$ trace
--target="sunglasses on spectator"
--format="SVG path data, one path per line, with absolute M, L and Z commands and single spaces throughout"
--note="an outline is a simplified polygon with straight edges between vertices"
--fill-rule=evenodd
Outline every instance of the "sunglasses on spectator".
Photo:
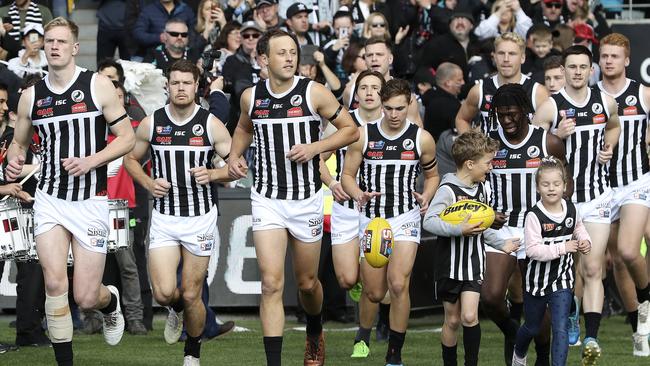
M 242 38 L 245 39 L 256 39 L 260 37 L 260 34 L 258 33 L 249 33 L 245 34 L 241 34 Z
M 381 28 L 385 27 L 385 23 L 372 23 L 371 26 L 373 28 Z
M 170 36 L 175 37 L 179 37 L 179 36 L 183 38 L 187 38 L 188 36 L 188 32 L 182 32 L 166 31 Z
M 545 3 L 545 6 L 549 8 L 552 8 L 561 9 L 563 5 L 560 3 Z

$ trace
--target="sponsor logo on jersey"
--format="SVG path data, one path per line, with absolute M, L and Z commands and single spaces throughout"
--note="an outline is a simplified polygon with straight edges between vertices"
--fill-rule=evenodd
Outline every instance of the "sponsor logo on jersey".
M 406 151 L 401 153 L 401 160 L 415 160 L 415 152 L 413 151 Z
M 493 158 L 492 163 L 493 168 L 498 168 L 496 169 L 502 168 L 506 168 L 507 164 L 507 161 L 504 159 L 494 159 Z
M 404 235 L 412 237 L 417 237 L 419 233 L 419 230 L 415 228 L 411 228 L 413 229 L 408 229 L 404 230 Z
M 637 107 L 635 106 L 628 106 L 623 109 L 623 115 L 636 115 L 638 114 Z
M 369 149 L 374 149 L 379 150 L 383 149 L 385 142 L 383 141 L 370 141 L 368 144 Z
M 576 113 L 576 111 L 574 108 L 570 108 L 566 110 L 560 110 L 559 113 L 561 117 L 571 118 L 575 117 Z
M 565 225 L 568 229 L 569 228 L 573 227 L 574 222 L 573 218 L 570 217 L 565 220 Z
M 419 226 L 419 222 L 409 222 L 402 225 L 401 224 L 401 229 L 404 230 L 410 228 L 414 228 Z
M 403 148 L 406 150 L 413 150 L 415 146 L 415 144 L 413 140 L 411 139 L 405 139 L 403 142 Z
M 596 114 L 599 114 L 603 112 L 603 106 L 599 103 L 594 103 L 592 106 L 592 112 Z
M 172 127 L 170 126 L 157 126 L 156 129 L 156 133 L 160 135 L 167 135 L 171 133 L 172 131 Z
M 52 102 L 53 98 L 50 96 L 47 97 L 42 99 L 37 100 L 36 104 L 37 108 L 40 108 L 50 106 Z
M 195 136 L 201 136 L 204 134 L 204 130 L 203 126 L 199 124 L 195 124 L 192 128 L 192 131 Z
M 170 145 L 172 142 L 172 137 L 170 136 L 156 136 L 156 137 L 155 141 L 160 144 L 165 145 Z
M 281 109 L 283 108 L 283 104 L 279 103 L 281 104 L 274 104 L 272 105 L 272 109 Z
M 299 117 L 303 116 L 302 108 L 298 107 L 293 107 L 295 108 L 290 108 L 287 112 L 287 117 Z
M 202 146 L 203 144 L 203 137 L 193 137 L 189 139 L 189 145 L 192 146 Z
M 625 102 L 628 106 L 632 106 L 637 104 L 638 100 L 637 100 L 636 96 L 632 95 L 630 95 L 625 98 Z
M 91 226 L 87 228 L 87 235 L 90 236 L 106 237 L 107 236 L 107 232 L 106 230 Z
M 101 238 L 92 237 L 90 240 L 90 245 L 94 247 L 103 248 L 106 244 L 106 240 L 107 239 L 99 237 Z
M 556 224 L 552 223 L 545 223 L 543 224 L 542 225 L 543 231 L 547 232 L 552 231 L 554 231 L 556 227 Z
M 74 90 L 71 94 L 71 98 L 74 102 L 78 103 L 84 100 L 85 95 L 84 95 L 83 91 L 79 90 Z
M 526 160 L 526 168 L 538 168 L 541 164 L 541 159 L 537 158 L 532 159 Z
M 594 116 L 593 119 L 592 118 L 594 124 L 601 124 L 606 122 L 606 118 L 604 114 L 598 114 Z
M 86 103 L 80 102 L 82 103 L 77 103 L 71 106 L 71 113 L 83 113 L 87 112 L 87 107 Z
M 368 158 L 375 160 L 379 159 L 383 159 L 383 151 L 368 151 L 366 154 Z
M 61 100 L 56 100 L 55 102 L 55 106 L 66 105 L 67 101 L 67 99 L 59 99 Z
M 212 250 L 212 249 L 214 245 L 214 235 L 210 233 L 205 233 L 207 234 L 197 234 L 197 240 L 199 243 L 202 252 L 203 251 L 207 251 Z
M 260 108 L 266 108 L 268 107 L 270 103 L 270 99 L 268 98 L 264 98 L 266 99 L 256 99 L 255 102 L 255 107 Z
M 320 235 L 321 235 L 322 231 L 322 227 L 316 227 L 318 228 L 313 228 L 311 231 L 312 237 L 316 237 Z
M 508 150 L 506 149 L 501 149 L 495 153 L 495 158 L 497 159 L 501 159 L 506 157 L 508 153 Z
M 36 112 L 37 116 L 45 118 L 45 117 L 49 117 L 53 116 L 53 108 L 51 107 L 46 108 L 38 109 Z
M 397 146 L 393 145 L 388 145 L 387 147 L 386 145 L 386 150 L 389 151 L 395 151 L 397 150 Z
M 527 150 L 527 155 L 531 158 L 535 158 L 539 156 L 540 154 L 540 148 L 537 146 L 530 146 Z
M 269 110 L 263 109 L 259 109 L 261 110 L 255 110 L 254 112 L 254 116 L 258 118 L 267 118 L 269 115 Z
M 322 217 L 318 217 L 316 218 L 312 218 L 308 220 L 308 223 L 309 227 L 313 227 L 318 226 L 323 224 L 324 218 Z
M 293 106 L 298 106 L 303 103 L 302 102 L 303 100 L 301 95 L 293 95 L 290 100 L 290 104 Z
M 186 131 L 182 130 L 183 131 L 176 131 L 174 132 L 174 136 L 185 136 Z

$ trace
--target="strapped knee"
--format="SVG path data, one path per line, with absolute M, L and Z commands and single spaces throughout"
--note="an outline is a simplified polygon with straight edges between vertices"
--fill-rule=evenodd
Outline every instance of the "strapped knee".
M 52 343 L 63 343 L 72 341 L 73 329 L 72 319 L 68 299 L 68 294 L 67 292 L 59 296 L 50 296 L 46 294 L 45 309 L 48 327 L 49 336 Z

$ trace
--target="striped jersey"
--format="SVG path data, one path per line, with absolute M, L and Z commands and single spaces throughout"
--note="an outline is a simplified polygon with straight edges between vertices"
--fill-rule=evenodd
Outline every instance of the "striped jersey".
M 571 253 L 567 253 L 554 260 L 548 261 L 539 261 L 528 258 L 526 259 L 527 263 L 525 283 L 525 290 L 535 296 L 543 296 L 564 289 L 572 289 L 574 280 L 573 267 L 573 257 Z M 543 245 L 558 244 L 572 239 L 577 219 L 577 210 L 573 203 L 563 200 L 563 207 L 565 211 L 564 217 L 559 221 L 554 220 L 540 202 L 533 206 L 527 214 L 526 220 L 530 219 L 531 214 L 539 220 L 542 231 L 541 235 L 543 241 Z
M 307 78 L 294 76 L 292 88 L 281 94 L 271 92 L 268 80 L 262 80 L 253 87 L 249 115 L 253 123 L 253 135 L 256 148 L 255 159 L 255 172 L 253 188 L 260 194 L 268 198 L 286 200 L 300 200 L 308 198 L 319 191 L 322 185 L 319 170 L 320 155 L 315 155 L 309 162 L 300 163 L 289 160 L 286 156 L 295 144 L 309 144 L 319 141 L 322 131 L 321 119 L 314 108 L 311 99 L 311 88 L 313 81 Z
M 212 184 L 204 185 L 198 184 L 190 172 L 192 168 L 204 166 L 209 169 L 213 169 L 212 159 L 215 153 L 209 123 L 210 113 L 196 105 L 193 114 L 184 121 L 177 121 L 173 118 L 168 105 L 157 110 L 152 114 L 149 135 L 153 179 L 162 178 L 168 181 L 171 185 L 167 195 L 159 198 L 154 198 L 154 208 L 162 214 L 174 216 L 189 217 L 203 215 L 209 212 L 216 203 L 216 189 Z
M 492 104 L 492 99 L 498 89 L 502 85 L 499 85 L 498 74 L 490 77 L 479 80 L 479 103 L 478 107 L 480 112 L 479 121 L 480 131 L 486 134 L 497 129 L 498 125 L 498 121 L 489 121 L 489 114 Z M 525 90 L 535 111 L 537 107 L 535 97 L 538 88 L 540 84 L 534 81 L 525 75 L 521 74 L 521 78 L 519 83 Z
M 435 280 L 447 278 L 462 281 L 474 281 L 483 279 L 485 268 L 485 245 L 482 233 L 476 236 L 463 236 L 447 237 L 439 236 L 435 244 Z M 485 183 L 479 182 L 470 192 L 454 184 L 447 182 L 440 185 L 439 189 L 447 189 L 451 191 L 454 197 L 454 203 L 463 200 L 475 200 L 483 203 L 487 203 L 487 193 Z
M 589 202 L 602 194 L 609 186 L 607 166 L 598 162 L 598 154 L 604 144 L 604 135 L 606 123 L 609 117 L 609 111 L 606 106 L 604 94 L 596 87 L 589 87 L 587 97 L 584 102 L 579 103 L 575 101 L 567 94 L 565 89 L 561 89 L 559 93 L 551 95 L 551 100 L 555 103 L 556 109 L 555 117 L 551 127 L 551 131 L 555 130 L 563 117 L 575 119 L 575 132 L 564 140 L 567 155 L 568 167 L 574 181 L 574 191 L 572 197 L 572 202 L 577 203 Z
M 490 132 L 489 136 L 499 142 L 500 146 L 492 162 L 493 168 L 489 174 L 489 179 L 491 191 L 491 205 L 495 211 L 504 213 L 509 216 L 506 226 L 523 228 L 526 211 L 538 201 L 538 195 L 535 182 L 535 173 L 541 162 L 542 158 L 548 156 L 546 145 L 547 132 L 542 128 L 529 125 L 527 135 L 522 142 L 516 145 L 511 144 L 504 135 L 501 126 L 495 131 Z
M 336 155 L 336 180 L 340 182 L 344 165 L 345 155 L 347 151 L 347 145 L 335 151 Z M 353 120 L 358 127 L 366 124 L 360 116 L 359 110 L 357 109 L 350 112 Z M 337 204 L 341 204 L 346 207 L 350 208 L 354 208 L 355 203 L 353 199 L 348 200 L 348 201 L 341 203 L 336 202 Z M 369 123 L 379 123 L 383 117 L 383 113 L 379 119 L 372 121 L 367 122 Z
M 93 72 L 77 67 L 69 86 L 62 92 L 53 91 L 48 78 L 44 78 L 34 85 L 34 90 L 31 111 L 31 120 L 41 142 L 41 175 L 38 188 L 47 194 L 68 201 L 84 200 L 96 196 L 107 196 L 107 169 L 106 164 L 78 177 L 70 176 L 62 166 L 62 159 L 73 157 L 87 157 L 97 153 L 106 147 L 108 134 L 108 126 L 93 91 L 96 78 Z
M 394 136 L 390 137 L 381 129 L 381 123 L 366 124 L 364 128 L 365 132 L 365 141 L 362 153 L 363 159 L 360 169 L 360 190 L 370 192 L 382 192 L 381 196 L 371 199 L 362 210 L 368 218 L 381 217 L 388 219 L 403 214 L 420 207 L 414 196 L 416 180 L 421 171 L 420 161 L 420 138 L 421 130 L 417 125 L 406 121 L 403 130 Z
M 610 183 L 612 187 L 625 186 L 637 180 L 650 171 L 645 141 L 647 132 L 648 114 L 649 110 L 644 101 L 642 84 L 627 78 L 625 86 L 618 94 L 612 96 L 618 104 L 618 113 L 621 129 L 618 145 L 613 151 L 613 155 L 609 168 Z M 602 92 L 606 93 L 601 80 L 597 85 Z

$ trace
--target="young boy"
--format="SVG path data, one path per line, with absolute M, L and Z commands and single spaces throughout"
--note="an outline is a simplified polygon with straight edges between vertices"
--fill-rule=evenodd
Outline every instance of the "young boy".
M 522 68 L 522 72 L 536 81 L 543 84 L 544 78 L 543 62 L 549 57 L 560 53 L 553 49 L 553 35 L 551 29 L 543 24 L 539 24 L 530 28 L 527 35 L 527 45 L 526 60 Z
M 565 80 L 564 71 L 562 68 L 562 57 L 553 55 L 545 59 L 543 64 L 544 74 L 544 84 L 550 93 L 554 94 L 558 92 L 563 88 L 565 84 Z
M 461 323 L 463 327 L 463 337 L 465 353 L 465 366 L 477 365 L 481 333 L 477 315 L 485 262 L 484 235 L 490 236 L 488 242 L 496 248 L 508 253 L 518 249 L 518 243 L 496 239 L 495 231 L 490 229 L 486 231 L 478 226 L 482 223 L 470 224 L 466 222 L 455 225 L 442 221 L 439 216 L 446 207 L 460 200 L 470 199 L 485 203 L 489 194 L 485 185 L 486 175 L 492 168 L 492 160 L 499 146 L 498 142 L 477 131 L 469 131 L 459 136 L 452 147 L 452 153 L 458 172 L 445 175 L 424 219 L 423 227 L 438 236 L 436 247 L 436 297 L 443 302 L 445 317 L 441 339 L 444 365 L 456 365 L 456 333 Z

